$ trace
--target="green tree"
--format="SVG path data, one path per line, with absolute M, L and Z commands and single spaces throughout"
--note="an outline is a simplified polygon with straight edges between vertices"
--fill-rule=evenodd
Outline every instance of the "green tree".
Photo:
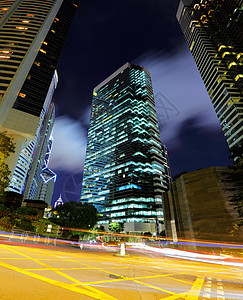
M 98 220 L 98 213 L 96 209 L 93 205 L 85 203 L 81 203 L 70 201 L 71 202 L 67 202 L 62 205 L 57 206 L 56 210 L 57 214 L 57 218 L 56 219 L 52 218 L 52 221 L 61 226 L 64 227 L 70 228 L 89 229 L 95 226 Z
M 35 231 L 40 234 L 45 235 L 52 235 L 56 236 L 58 233 L 59 229 L 59 225 L 55 224 L 48 219 L 40 218 L 32 222 L 32 224 L 35 228 Z M 51 230 L 52 231 L 48 232 L 48 225 L 52 225 Z
M 23 195 L 12 191 L 5 191 L 4 194 L 4 205 L 10 209 L 13 210 L 15 210 L 20 207 L 23 200 Z
M 227 177 L 226 182 L 230 183 L 231 187 L 227 188 L 227 190 L 232 191 L 232 195 L 228 198 L 231 204 L 238 213 L 238 220 L 239 220 L 238 224 L 239 226 L 243 226 L 243 141 L 239 146 L 235 146 L 230 149 L 230 150 L 231 155 L 228 157 L 232 160 L 233 166 L 229 168 L 232 170 L 227 175 Z
M 9 138 L 6 134 L 6 132 L 0 132 L 0 201 L 3 202 L 4 196 L 3 198 L 5 188 L 8 187 L 9 183 L 9 176 L 11 172 L 10 171 L 7 164 L 6 165 L 5 160 L 10 154 L 15 152 L 15 145 L 12 138 Z
M 17 208 L 16 213 L 18 214 L 32 216 L 37 216 L 37 210 L 33 208 L 29 207 L 22 207 L 24 206 Z
M 113 232 L 116 233 L 117 233 L 121 232 L 122 228 L 121 224 L 116 222 L 112 222 L 111 224 L 110 222 L 108 229 Z

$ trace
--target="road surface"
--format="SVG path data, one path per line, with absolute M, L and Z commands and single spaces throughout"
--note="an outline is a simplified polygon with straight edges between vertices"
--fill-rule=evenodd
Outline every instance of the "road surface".
M 114 252 L 108 252 L 101 249 L 89 250 L 75 248 L 45 247 L 33 247 L 33 245 L 17 245 L 0 243 L 0 299 L 22 300 L 35 299 L 73 299 L 142 300 L 183 300 L 207 300 L 211 299 L 224 300 L 243 300 L 243 270 L 239 268 L 184 260 L 165 257 L 158 254 L 129 252 L 130 256 L 116 256 Z

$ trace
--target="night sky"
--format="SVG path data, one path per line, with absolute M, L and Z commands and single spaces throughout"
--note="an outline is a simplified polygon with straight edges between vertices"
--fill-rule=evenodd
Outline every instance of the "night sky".
M 83 1 L 81 0 L 58 66 L 59 84 L 54 96 L 54 101 L 56 108 L 56 118 L 54 130 L 54 144 L 49 167 L 57 173 L 58 177 L 53 196 L 54 202 L 61 193 L 64 200 L 80 200 L 82 173 L 85 156 L 86 142 L 93 88 L 124 64 L 128 62 L 146 66 L 151 74 L 156 103 L 160 129 L 161 141 L 167 146 L 172 174 L 174 176 L 184 171 L 193 171 L 200 168 L 228 165 L 228 147 L 208 95 L 183 36 L 176 18 L 176 12 L 180 0 L 105 0 L 101 1 L 95 0 Z

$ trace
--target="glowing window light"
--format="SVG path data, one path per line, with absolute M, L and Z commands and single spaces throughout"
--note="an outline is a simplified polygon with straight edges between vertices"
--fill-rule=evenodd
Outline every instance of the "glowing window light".
M 241 78 L 243 78 L 243 74 L 238 74 L 235 78 L 234 80 L 237 81 Z
M 22 23 L 29 23 L 31 22 L 27 20 L 23 20 Z
M 46 51 L 42 49 L 39 50 L 39 51 L 45 54 L 46 54 Z
M 28 30 L 28 27 L 16 26 L 16 29 L 24 30 Z
M 226 55 L 230 55 L 231 53 L 227 51 L 228 52 L 224 52 L 222 56 L 223 59 Z
M 218 49 L 219 52 L 222 50 L 220 49 L 227 48 L 225 45 L 221 45 Z
M 134 188 L 135 189 L 140 189 L 141 191 L 141 187 L 134 184 L 128 184 L 130 185 L 123 186 L 118 188 L 118 191 L 120 191 Z
M 23 93 L 19 93 L 19 96 L 23 98 L 27 97 L 25 96 L 27 95 Z
M 232 62 L 228 65 L 228 69 L 229 69 L 234 65 L 238 65 L 234 62 Z
M 0 59 L 9 59 L 10 57 L 11 56 L 1 55 L 0 54 Z
M 240 59 L 241 56 L 243 56 L 243 53 L 239 53 L 236 58 L 238 59 L 236 60 Z

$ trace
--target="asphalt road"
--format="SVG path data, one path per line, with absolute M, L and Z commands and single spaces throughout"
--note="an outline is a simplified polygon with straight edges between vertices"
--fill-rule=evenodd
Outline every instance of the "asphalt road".
M 157 299 L 170 300 L 206 300 L 210 299 L 225 300 L 243 300 L 243 270 L 236 267 L 232 267 L 167 258 L 157 254 L 131 252 L 129 256 L 115 256 L 114 252 L 106 252 L 101 249 L 96 251 L 84 250 L 72 248 L 44 247 L 40 248 L 26 245 L 20 246 L 0 243 L 0 299 L 22 300 L 35 299 L 86 299 L 153 300 Z

